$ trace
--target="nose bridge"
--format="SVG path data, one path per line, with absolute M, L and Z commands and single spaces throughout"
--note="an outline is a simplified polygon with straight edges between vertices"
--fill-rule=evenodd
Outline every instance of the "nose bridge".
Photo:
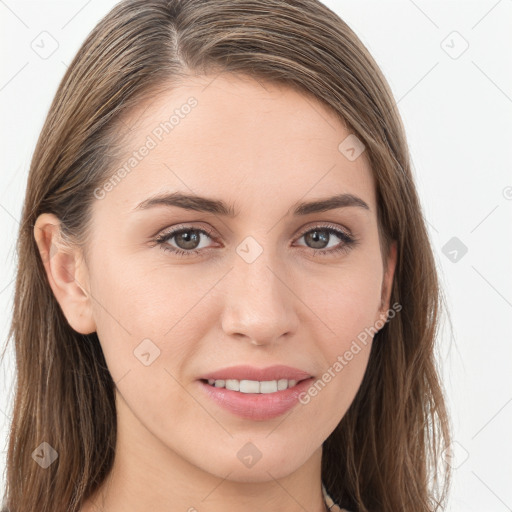
M 248 338 L 255 344 L 267 344 L 275 341 L 285 334 L 293 332 L 296 328 L 297 319 L 293 305 L 293 294 L 286 284 L 285 270 L 274 256 L 275 252 L 263 249 L 254 239 L 247 237 L 236 249 L 237 253 L 234 259 L 234 263 L 227 282 L 226 300 L 222 317 L 222 327 L 225 333 L 229 335 L 238 334 Z

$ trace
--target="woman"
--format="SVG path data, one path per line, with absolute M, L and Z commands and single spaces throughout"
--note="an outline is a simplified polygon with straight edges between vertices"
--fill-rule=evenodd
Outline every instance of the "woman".
M 180 510 L 353 511 L 434 511 L 442 507 L 449 481 L 449 467 L 439 461 L 440 451 L 449 444 L 450 430 L 433 352 L 441 300 L 435 265 L 413 178 L 402 123 L 385 78 L 359 39 L 341 19 L 318 1 L 240 0 L 130 0 L 119 3 L 92 31 L 64 76 L 41 133 L 31 166 L 18 244 L 19 267 L 11 332 L 17 353 L 17 386 L 8 458 L 5 510 L 16 512 Z

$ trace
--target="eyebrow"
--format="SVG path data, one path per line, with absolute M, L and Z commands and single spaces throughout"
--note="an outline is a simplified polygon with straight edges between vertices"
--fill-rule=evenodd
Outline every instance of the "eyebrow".
M 158 206 L 175 207 L 234 218 L 238 215 L 233 205 L 227 205 L 224 201 L 178 192 L 161 194 L 148 198 L 137 205 L 133 210 L 143 210 Z M 293 216 L 300 216 L 327 211 L 340 208 L 351 207 L 358 207 L 370 211 L 370 208 L 364 200 L 357 196 L 347 193 L 343 193 L 326 198 L 305 202 L 297 203 L 290 208 L 288 214 L 293 207 Z

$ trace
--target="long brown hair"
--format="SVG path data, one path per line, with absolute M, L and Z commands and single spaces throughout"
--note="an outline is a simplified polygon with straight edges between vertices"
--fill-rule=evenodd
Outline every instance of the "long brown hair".
M 403 125 L 388 84 L 371 55 L 353 31 L 336 14 L 316 0 L 129 0 L 119 3 L 90 33 L 63 77 L 44 124 L 31 163 L 17 246 L 18 262 L 13 317 L 8 339 L 14 339 L 16 358 L 16 391 L 7 458 L 7 487 L 4 506 L 11 512 L 76 512 L 88 497 L 101 485 L 113 465 L 116 439 L 115 389 L 96 334 L 80 335 L 69 326 L 50 288 L 33 233 L 35 221 L 42 212 L 54 213 L 62 222 L 64 234 L 85 247 L 95 189 L 107 178 L 122 147 L 117 131 L 121 117 L 163 87 L 195 74 L 238 73 L 294 88 L 328 106 L 364 144 L 375 179 L 378 204 L 378 221 L 384 256 L 391 240 L 396 240 L 398 257 L 390 302 L 402 305 L 402 310 L 375 335 L 366 374 L 350 409 L 323 445 L 322 479 L 335 502 L 349 510 L 389 512 L 439 510 L 445 501 L 450 480 L 449 464 L 442 464 L 442 451 L 450 444 L 450 426 L 435 358 L 439 318 L 443 303 L 434 259 L 413 178 Z M 45 441 L 59 454 L 57 460 L 44 470 L 31 455 Z

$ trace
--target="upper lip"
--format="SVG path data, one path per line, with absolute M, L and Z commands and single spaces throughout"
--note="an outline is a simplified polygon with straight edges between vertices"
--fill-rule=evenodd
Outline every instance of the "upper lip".
M 247 365 L 236 366 L 228 367 L 211 372 L 200 377 L 200 379 L 229 380 L 227 379 L 242 380 L 269 381 L 282 379 L 295 380 L 299 381 L 312 377 L 309 373 L 296 368 L 284 365 L 275 365 L 264 368 L 259 368 Z

